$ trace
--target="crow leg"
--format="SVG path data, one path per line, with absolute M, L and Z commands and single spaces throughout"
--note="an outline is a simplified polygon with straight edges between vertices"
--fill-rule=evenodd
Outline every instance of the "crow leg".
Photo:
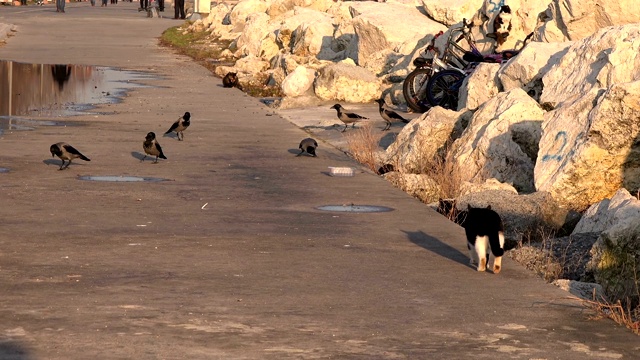
M 146 160 L 147 155 L 145 153 L 144 157 L 139 161 L 144 162 L 145 158 Z
M 301 150 L 301 152 L 295 156 L 297 157 L 303 154 L 304 152 L 304 150 Z
M 65 161 L 63 159 L 60 167 L 59 170 L 63 170 L 64 168 Z
M 347 130 L 348 124 L 345 124 L 345 128 L 341 131 L 344 132 Z

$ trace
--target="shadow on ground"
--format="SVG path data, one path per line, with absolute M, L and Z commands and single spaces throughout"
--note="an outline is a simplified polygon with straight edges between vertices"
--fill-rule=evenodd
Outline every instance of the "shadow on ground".
M 434 237 L 428 235 L 421 231 L 412 232 L 410 231 L 403 231 L 411 242 L 438 255 L 459 263 L 469 267 L 472 267 L 469 263 L 469 259 L 465 254 Z

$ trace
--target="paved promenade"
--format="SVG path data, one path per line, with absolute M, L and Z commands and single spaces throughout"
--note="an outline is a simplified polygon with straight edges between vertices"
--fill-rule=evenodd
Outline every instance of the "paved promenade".
M 121 103 L 106 105 L 89 114 L 57 120 L 75 122 L 80 126 L 39 127 L 32 131 L 6 131 L 0 137 L 0 166 L 11 170 L 0 174 L 0 359 L 597 359 L 638 359 L 640 338 L 608 320 L 590 320 L 590 313 L 566 293 L 546 283 L 507 258 L 501 274 L 479 273 L 469 267 L 463 230 L 377 176 L 367 172 L 320 138 L 319 158 L 295 157 L 299 141 L 309 135 L 256 100 L 234 89 L 227 89 L 203 67 L 156 45 L 162 30 L 182 23 L 171 19 L 147 19 L 135 2 L 92 8 L 88 2 L 66 4 L 66 14 L 55 13 L 55 6 L 0 7 L 0 22 L 17 24 L 19 30 L 0 50 L 0 60 L 40 63 L 100 65 L 148 72 L 156 77 L 143 81 L 151 86 L 131 91 Z M 49 145 L 65 140 L 91 158 L 91 162 L 75 161 L 68 170 L 58 172 L 59 161 L 50 158 Z M 138 161 L 146 132 L 155 131 L 168 159 L 156 164 Z M 79 175 L 120 175 L 164 178 L 172 181 L 152 183 L 104 183 L 78 180 Z M 183 142 L 159 135 L 184 111 L 191 111 L 192 123 Z M 395 210 L 381 213 L 341 213 L 316 210 L 319 206 L 350 204 L 381 205 Z M 328 166 L 355 166 L 359 172 L 349 179 L 326 175 Z M 333 115 L 333 110 L 322 108 L 306 113 L 310 116 Z

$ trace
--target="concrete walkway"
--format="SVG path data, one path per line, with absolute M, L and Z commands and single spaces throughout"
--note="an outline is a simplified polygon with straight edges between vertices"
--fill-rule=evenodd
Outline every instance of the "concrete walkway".
M 155 86 L 131 91 L 122 101 L 72 119 L 83 126 L 44 127 L 31 131 L 6 131 L 0 139 L 0 165 L 12 171 L 0 174 L 0 359 L 513 359 L 634 359 L 639 355 L 640 338 L 608 320 L 590 320 L 590 313 L 566 293 L 546 283 L 506 258 L 501 274 L 479 273 L 468 266 L 463 230 L 375 175 L 361 170 L 352 179 L 326 176 L 327 166 L 358 166 L 341 152 L 320 140 L 319 158 L 295 157 L 299 141 L 309 135 L 257 101 L 234 89 L 225 89 L 206 69 L 155 45 L 162 31 L 180 21 L 145 18 L 133 2 L 99 8 L 85 2 L 67 4 L 66 14 L 57 14 L 54 7 L 0 7 L 0 22 L 17 23 L 19 32 L 0 48 L 0 59 L 33 62 L 101 65 L 152 72 L 158 79 L 145 81 Z M 194 116 L 183 143 L 169 137 L 159 137 L 168 159 L 155 165 L 137 160 L 147 131 L 161 133 L 186 110 Z M 83 151 L 92 162 L 75 161 L 67 171 L 59 171 L 49 155 L 49 144 L 66 140 Z M 122 175 L 159 177 L 173 180 L 159 183 L 102 183 L 77 180 L 77 175 Z M 315 207 L 353 203 L 386 206 L 395 211 L 366 214 L 325 212 Z

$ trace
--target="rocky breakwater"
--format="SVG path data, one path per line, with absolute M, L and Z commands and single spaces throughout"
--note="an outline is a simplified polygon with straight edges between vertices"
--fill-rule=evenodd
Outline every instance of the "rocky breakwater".
M 403 78 L 412 70 L 412 62 L 439 31 L 447 32 L 466 18 L 473 22 L 473 33 L 482 52 L 518 48 L 530 32 L 534 40 L 506 64 L 482 64 L 466 79 L 459 93 L 458 109 L 450 110 L 434 107 L 404 127 L 393 144 L 379 152 L 379 165 L 394 170 L 383 176 L 428 204 L 442 197 L 454 197 L 459 207 L 489 205 L 503 215 L 511 242 L 520 243 L 537 239 L 583 238 L 578 234 L 594 234 L 587 250 L 589 258 L 575 280 L 597 280 L 606 285 L 615 299 L 632 285 L 640 267 L 640 234 L 637 196 L 640 184 L 640 11 L 631 0 L 571 0 L 498 2 L 494 0 L 347 2 L 328 0 L 242 0 L 232 7 L 221 3 L 213 8 L 208 18 L 196 21 L 187 31 L 209 31 L 212 37 L 232 40 L 226 55 L 237 59 L 235 66 L 217 68 L 217 73 L 238 72 L 242 81 L 258 76 L 281 88 L 285 95 L 281 107 L 331 100 L 368 103 L 381 96 L 401 107 L 404 102 L 401 92 Z M 498 45 L 492 34 L 501 5 L 510 6 L 507 41 Z M 608 219 L 597 226 L 583 225 L 596 215 Z M 436 46 L 443 49 L 445 36 L 437 39 Z M 625 214 L 622 226 L 616 214 Z M 632 304 L 638 305 L 637 292 Z

